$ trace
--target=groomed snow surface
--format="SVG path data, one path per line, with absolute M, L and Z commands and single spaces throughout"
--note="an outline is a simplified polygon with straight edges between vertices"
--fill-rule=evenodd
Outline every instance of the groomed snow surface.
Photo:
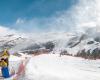
M 26 74 L 25 78 L 22 79 L 25 80 L 100 80 L 100 60 L 87 60 L 80 58 L 73 57 L 69 56 L 65 56 L 59 57 L 59 55 L 55 54 L 45 54 L 41 55 L 32 57 L 26 67 Z

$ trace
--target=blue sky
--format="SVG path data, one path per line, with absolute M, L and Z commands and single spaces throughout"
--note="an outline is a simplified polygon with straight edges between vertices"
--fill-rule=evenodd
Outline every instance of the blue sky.
M 14 24 L 20 17 L 20 19 L 31 20 L 35 18 L 37 19 L 41 19 L 41 20 L 45 18 L 49 18 L 54 15 L 58 12 L 63 12 L 61 11 L 67 10 L 73 5 L 78 2 L 76 1 L 78 0 L 0 0 L 0 25 L 2 25 L 6 26 L 11 27 L 10 25 Z M 12 26 L 13 28 L 16 26 Z M 21 27 L 22 26 L 18 27 L 21 28 Z

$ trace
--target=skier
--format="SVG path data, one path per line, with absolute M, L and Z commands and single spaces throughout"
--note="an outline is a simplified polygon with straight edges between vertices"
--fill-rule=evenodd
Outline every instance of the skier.
M 7 64 L 3 58 L 1 60 L 1 64 L 2 68 L 1 69 L 3 78 L 7 78 L 10 77 L 9 72 L 9 70 Z
M 1 59 L 0 63 L 2 74 L 3 77 L 6 78 L 10 77 L 9 72 L 9 68 L 8 70 L 9 63 L 8 58 L 9 60 L 9 54 L 7 49 L 6 48 L 3 52 L 2 56 L 1 54 Z

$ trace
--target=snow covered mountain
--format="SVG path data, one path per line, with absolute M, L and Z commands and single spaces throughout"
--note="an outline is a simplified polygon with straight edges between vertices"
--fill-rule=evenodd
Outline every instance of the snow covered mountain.
M 92 32 L 92 28 L 90 32 L 89 31 L 84 33 L 76 33 L 72 32 L 74 33 L 58 32 L 53 32 L 49 33 L 51 32 L 39 34 L 30 33 L 32 34 L 24 34 L 24 35 L 20 33 L 16 32 L 17 33 L 9 32 L 7 31 L 9 30 L 4 31 L 4 34 L 2 35 L 0 35 L 0 48 L 1 50 L 6 47 L 9 48 L 10 48 L 11 51 L 33 51 L 37 50 L 44 49 L 51 51 L 54 53 L 55 53 L 55 52 L 60 54 L 61 52 L 63 55 L 64 50 L 66 53 L 64 54 L 70 54 L 77 55 L 78 57 L 79 53 L 80 53 L 80 54 L 84 52 L 85 55 L 85 53 L 88 54 L 94 54 L 94 53 L 96 54 L 100 52 L 100 36 L 99 38 L 100 32 L 98 32 L 90 33 Z M 5 34 L 6 31 L 9 34 Z

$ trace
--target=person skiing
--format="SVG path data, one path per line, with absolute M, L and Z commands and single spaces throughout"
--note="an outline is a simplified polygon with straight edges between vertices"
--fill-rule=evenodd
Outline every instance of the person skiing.
M 1 56 L 0 66 L 1 66 L 2 77 L 6 78 L 10 77 L 9 72 L 9 67 L 8 69 L 9 63 L 9 59 L 8 61 L 9 57 L 9 54 L 7 49 L 6 48 L 3 52 L 3 54 Z
M 7 64 L 3 58 L 2 57 L 1 62 L 2 68 L 1 69 L 3 78 L 7 78 L 10 77 L 9 72 L 9 70 Z

